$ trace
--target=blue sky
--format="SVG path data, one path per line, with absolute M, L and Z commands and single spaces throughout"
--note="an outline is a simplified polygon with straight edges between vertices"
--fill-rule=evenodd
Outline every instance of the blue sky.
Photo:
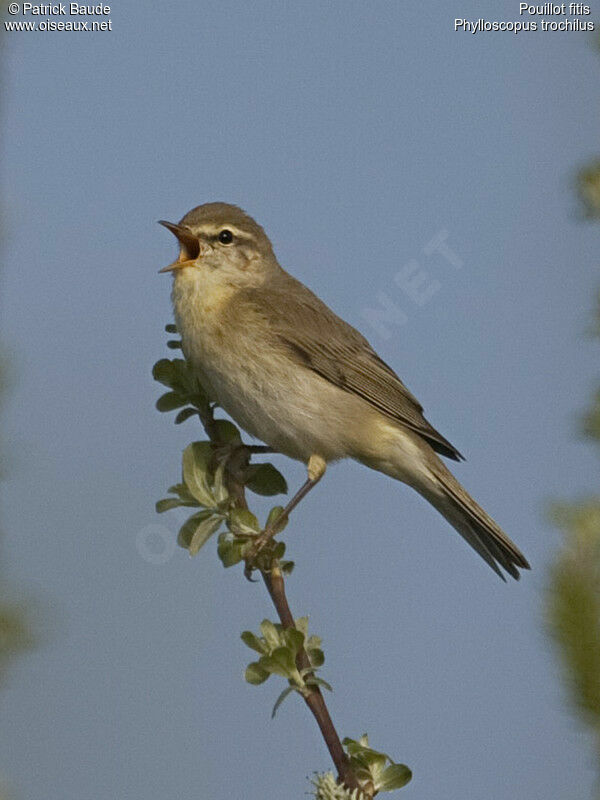
M 2 339 L 12 363 L 13 387 L 5 413 L 10 463 L 3 499 L 3 566 L 16 590 L 35 599 L 42 645 L 18 664 L 0 698 L 4 719 L 0 768 L 26 800 L 77 800 L 304 796 L 307 774 L 329 768 L 328 756 L 305 706 L 294 697 L 271 722 L 269 710 L 280 689 L 272 680 L 258 689 L 243 684 L 243 670 L 250 657 L 238 634 L 273 614 L 262 584 L 248 585 L 237 569 L 223 571 L 212 543 L 194 561 L 173 545 L 180 521 L 174 513 L 157 518 L 152 507 L 179 475 L 181 450 L 200 434 L 191 421 L 178 428 L 152 407 L 161 389 L 151 380 L 151 365 L 166 354 L 163 325 L 171 320 L 169 278 L 156 272 L 173 258 L 176 244 L 156 219 L 176 220 L 197 204 L 218 199 L 239 204 L 266 227 L 282 264 L 361 330 L 425 406 L 427 416 L 469 459 L 453 471 L 527 554 L 534 569 L 518 583 L 502 584 L 436 513 L 408 489 L 354 463 L 338 464 L 296 513 L 285 535 L 297 568 L 288 585 L 292 609 L 323 636 L 332 715 L 343 737 L 369 733 L 372 744 L 413 767 L 406 798 L 589 798 L 594 778 L 591 743 L 568 711 L 555 657 L 544 633 L 543 593 L 560 536 L 545 520 L 546 502 L 595 489 L 598 462 L 574 429 L 597 378 L 597 350 L 583 335 L 597 282 L 598 228 L 579 219 L 572 186 L 576 169 L 598 153 L 598 57 L 586 33 L 455 34 L 454 18 L 518 19 L 518 3 L 259 2 L 114 4 L 111 31 L 100 33 L 13 33 L 4 35 L 4 263 L 2 278 Z M 399 275 L 421 274 L 429 299 L 416 304 Z M 368 322 L 382 298 L 397 317 L 382 330 Z M 294 487 L 304 479 L 303 467 L 278 456 L 276 461 Z M 430 247 L 434 237 L 443 235 L 455 262 Z M 270 503 L 257 499 L 253 507 L 263 516 Z

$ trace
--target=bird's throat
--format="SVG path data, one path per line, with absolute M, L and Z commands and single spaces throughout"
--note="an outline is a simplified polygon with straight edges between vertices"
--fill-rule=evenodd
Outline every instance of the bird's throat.
M 173 286 L 172 297 L 177 315 L 185 314 L 194 319 L 199 315 L 210 317 L 219 314 L 230 301 L 236 289 L 232 286 L 215 279 L 210 273 L 200 273 L 196 268 L 185 268 L 175 273 Z

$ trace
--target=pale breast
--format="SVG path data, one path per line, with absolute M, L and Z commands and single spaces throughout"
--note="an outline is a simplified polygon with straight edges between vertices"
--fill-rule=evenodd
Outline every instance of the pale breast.
M 265 322 L 244 310 L 244 319 L 240 319 L 233 288 L 212 287 L 203 282 L 200 289 L 194 276 L 177 276 L 174 286 L 173 297 L 177 325 L 182 337 L 185 355 L 197 371 L 201 381 L 211 395 L 242 428 L 278 451 L 305 462 L 315 452 L 329 461 L 349 455 L 348 431 L 362 409 L 361 403 L 310 370 L 298 365 L 272 340 Z

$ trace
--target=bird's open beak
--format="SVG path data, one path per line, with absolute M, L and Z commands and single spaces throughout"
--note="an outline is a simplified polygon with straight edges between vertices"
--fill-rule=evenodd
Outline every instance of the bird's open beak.
M 178 240 L 181 246 L 180 254 L 178 260 L 159 270 L 159 273 L 163 273 L 173 271 L 190 266 L 195 266 L 197 260 L 206 252 L 207 248 L 188 228 L 168 221 L 161 220 L 158 222 L 172 232 Z

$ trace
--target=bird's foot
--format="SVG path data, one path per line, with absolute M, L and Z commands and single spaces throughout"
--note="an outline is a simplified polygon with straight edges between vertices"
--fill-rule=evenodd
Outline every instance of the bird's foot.
M 245 558 L 245 577 L 250 580 L 254 568 L 263 571 L 268 571 L 274 559 L 278 557 L 276 549 L 277 543 L 273 543 L 273 537 L 285 527 L 291 512 L 316 484 L 320 481 L 326 470 L 326 461 L 320 456 L 315 454 L 310 457 L 307 466 L 308 477 L 303 485 L 277 517 L 265 527 L 263 531 L 257 536 Z M 267 558 L 261 558 L 261 563 L 257 563 L 257 558 L 263 554 L 266 546 L 270 543 L 274 544 L 273 552 L 267 552 Z

